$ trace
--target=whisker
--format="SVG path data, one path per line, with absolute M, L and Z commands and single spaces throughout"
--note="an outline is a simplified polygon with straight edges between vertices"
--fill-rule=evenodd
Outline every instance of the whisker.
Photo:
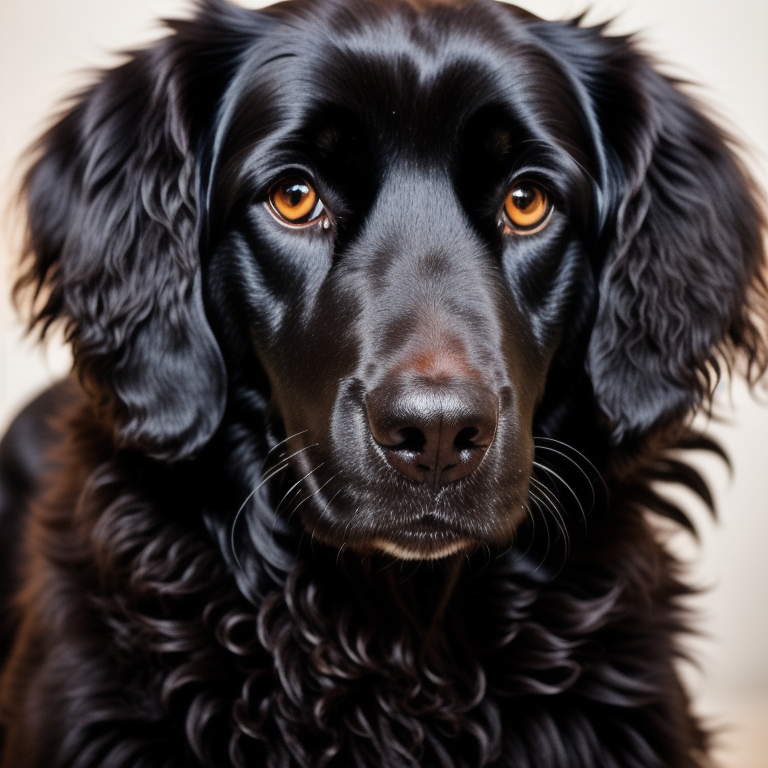
M 258 484 L 246 497 L 238 509 L 232 521 L 230 532 L 230 548 L 238 568 L 242 571 L 242 565 L 236 552 L 235 539 L 237 524 L 242 513 L 249 502 L 261 488 L 278 474 L 288 468 L 290 460 L 297 455 L 309 449 L 317 446 L 317 443 L 300 448 L 288 456 L 284 457 L 264 475 Z M 296 435 L 303 433 L 299 432 Z
M 568 555 L 570 551 L 570 538 L 568 533 L 563 524 L 556 507 L 545 499 L 541 499 L 534 494 L 533 500 L 535 503 L 536 510 L 539 514 L 547 532 L 547 546 L 539 562 L 534 569 L 534 573 L 544 566 L 553 551 L 553 541 L 548 521 L 550 515 L 554 518 L 563 534 L 564 542 L 564 549 L 558 571 L 562 569 L 567 561 Z M 532 524 L 535 526 L 535 516 L 531 515 Z
M 586 512 L 576 492 L 566 480 L 559 474 L 549 467 L 538 462 L 534 461 L 533 466 L 547 473 L 557 479 L 568 491 L 574 499 L 580 510 L 583 521 L 587 525 L 588 521 Z M 590 482 L 590 488 L 592 491 L 592 502 L 590 507 L 590 511 L 593 509 L 596 502 L 596 497 L 593 487 Z M 546 486 L 540 480 L 532 478 L 542 489 Z M 565 514 L 565 510 L 560 504 L 563 514 Z
M 301 430 L 285 438 L 277 443 L 271 448 L 267 452 L 265 456 L 265 464 L 267 459 L 269 459 L 270 455 L 281 446 L 285 444 L 292 439 L 298 436 L 307 432 L 307 430 Z
M 556 496 L 552 496 L 551 512 L 563 536 L 565 552 L 566 557 L 571 550 L 571 538 L 566 521 L 566 513 Z
M 549 506 L 546 501 L 539 498 L 534 491 L 529 490 L 529 494 L 531 498 L 536 504 L 536 508 L 539 512 L 545 528 L 547 545 L 545 552 L 545 556 L 549 553 L 551 546 L 551 534 L 548 522 L 548 515 L 544 513 L 547 511 Z
M 332 502 L 341 491 L 341 487 L 327 503 L 321 512 L 317 522 L 316 522 L 311 534 L 311 547 L 316 539 L 316 534 L 317 523 L 322 518 Z M 304 498 L 297 507 L 292 510 L 291 515 L 293 515 L 300 504 L 315 496 L 336 477 L 341 473 L 337 472 L 315 491 Z M 339 555 L 337 552 L 337 563 Z M 333 528 L 333 524 L 331 520 L 331 524 Z
M 278 471 L 282 471 L 294 457 L 305 451 L 318 447 L 319 443 L 314 443 L 303 447 L 293 452 L 292 454 L 282 457 L 275 467 L 271 468 L 262 480 L 262 484 L 272 478 Z
M 303 503 L 317 495 L 331 482 L 341 473 L 337 472 L 329 478 L 319 487 L 314 491 L 306 495 L 290 512 L 291 517 Z M 326 504 L 321 512 L 320 517 L 322 517 L 328 509 L 330 504 L 342 490 L 341 487 Z M 308 473 L 304 479 L 310 474 Z
M 570 535 L 567 529 L 565 518 L 565 512 L 556 496 L 541 483 L 532 478 L 532 481 L 537 483 L 537 487 L 544 495 L 544 500 L 539 500 L 551 514 L 563 535 L 566 553 L 570 552 Z M 551 538 L 549 541 L 550 546 L 548 552 L 551 547 Z
M 575 467 L 588 484 L 592 497 L 592 507 L 596 502 L 597 497 L 594 486 L 589 475 L 583 467 L 572 457 L 561 451 L 548 446 L 537 445 L 536 447 L 539 454 L 539 459 L 542 459 L 540 452 L 543 451 L 553 453 L 569 462 L 574 467 Z M 550 469 L 545 465 L 539 465 L 544 469 Z M 563 481 L 566 485 L 568 484 Z
M 270 474 L 262 479 L 259 483 L 246 497 L 237 511 L 233 519 L 230 530 L 230 548 L 239 569 L 242 571 L 243 569 L 237 554 L 235 543 L 235 539 L 236 529 L 239 518 L 246 506 L 259 490 L 273 477 L 279 472 L 285 470 L 289 465 L 285 463 Z
M 534 442 L 537 448 L 555 453 L 561 456 L 571 463 L 584 474 L 586 475 L 584 468 L 572 457 L 565 452 L 545 445 L 541 445 L 542 441 L 553 443 L 562 447 L 575 454 L 587 464 L 597 478 L 599 478 L 606 494 L 608 493 L 608 487 L 601 473 L 590 459 L 583 453 L 571 445 L 562 441 L 549 437 L 539 436 L 534 438 Z
M 292 485 L 283 495 L 280 501 L 276 506 L 274 512 L 276 517 L 280 512 L 282 506 L 291 492 L 298 487 L 311 475 L 323 466 L 324 466 L 325 462 L 321 462 L 307 472 Z

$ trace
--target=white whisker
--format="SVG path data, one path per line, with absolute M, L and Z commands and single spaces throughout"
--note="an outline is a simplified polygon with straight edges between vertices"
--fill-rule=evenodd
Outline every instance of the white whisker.
M 243 570 L 242 566 L 236 552 L 235 541 L 236 530 L 238 521 L 246 506 L 260 489 L 278 474 L 288 468 L 290 460 L 304 451 L 317 446 L 317 444 L 313 444 L 308 446 L 304 446 L 288 456 L 284 457 L 264 475 L 258 484 L 246 497 L 238 509 L 233 519 L 230 530 L 230 547 L 236 563 L 239 569 Z M 275 446 L 272 450 L 287 441 L 290 437 Z M 303 432 L 297 432 L 293 437 Z M 266 465 L 266 459 L 264 465 Z
M 323 466 L 324 466 L 324 461 L 311 469 L 295 482 L 284 494 L 274 511 L 276 516 L 279 514 L 282 506 L 291 492 L 298 487 L 311 475 Z
M 301 430 L 285 438 L 270 448 L 267 453 L 265 457 L 265 462 L 269 458 L 271 454 L 281 446 L 285 444 L 289 441 L 298 436 L 307 432 L 307 430 Z
M 545 472 L 558 480 L 568 491 L 574 499 L 580 510 L 585 525 L 588 523 L 587 514 L 576 492 L 566 480 L 559 474 L 552 469 L 538 462 L 534 461 L 533 466 Z M 594 507 L 596 500 L 593 487 L 590 482 L 590 488 L 592 491 L 592 503 L 591 508 Z M 544 484 L 539 480 L 532 478 L 543 491 L 545 487 Z M 558 502 L 558 503 L 564 514 L 566 512 Z
M 310 493 L 295 506 L 291 511 L 290 516 L 292 516 L 303 503 L 317 495 L 331 482 L 341 473 L 337 472 L 329 478 L 319 487 L 314 491 Z M 343 489 L 339 489 L 334 495 L 326 504 L 320 514 L 321 519 L 331 503 L 341 491 Z

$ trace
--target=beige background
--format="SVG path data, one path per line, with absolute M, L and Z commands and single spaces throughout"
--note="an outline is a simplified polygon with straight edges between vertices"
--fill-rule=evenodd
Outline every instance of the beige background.
M 716 462 L 707 468 L 721 504 L 721 523 L 715 527 L 699 509 L 703 544 L 698 548 L 680 536 L 676 543 L 691 561 L 696 582 L 710 589 L 697 603 L 705 637 L 696 641 L 696 651 L 704 671 L 687 671 L 700 708 L 724 726 L 721 755 L 727 768 L 765 768 L 768 764 L 768 437 L 768 407 L 759 407 L 739 385 L 729 394 L 725 387 L 720 396 L 727 423 L 712 427 L 727 446 L 736 466 L 733 478 Z M 19 155 L 45 124 L 61 98 L 87 80 L 82 71 L 117 61 L 110 51 L 134 47 L 160 34 L 154 18 L 185 13 L 187 4 L 178 0 L 0 0 L 0 202 L 5 210 L 16 179 Z M 740 0 L 593 0 L 587 19 L 596 22 L 617 17 L 614 28 L 618 32 L 641 30 L 645 46 L 664 60 L 666 71 L 703 85 L 701 92 L 749 148 L 750 163 L 765 187 L 768 170 L 768 2 Z M 16 216 L 5 216 L 0 237 L 0 430 L 20 404 L 69 366 L 66 351 L 51 343 L 45 355 L 25 339 L 7 303 Z M 587 3 L 573 0 L 533 0 L 519 3 L 548 19 L 575 15 L 583 11 Z

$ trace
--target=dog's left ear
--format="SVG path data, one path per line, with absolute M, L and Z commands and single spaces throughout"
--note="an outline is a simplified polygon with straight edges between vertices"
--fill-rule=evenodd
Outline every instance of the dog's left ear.
M 598 402 L 610 422 L 616 442 L 644 434 L 656 426 L 681 419 L 708 400 L 723 363 L 729 366 L 744 357 L 753 378 L 765 372 L 768 361 L 765 333 L 766 295 L 764 278 L 763 225 L 756 188 L 734 154 L 730 140 L 673 82 L 657 73 L 627 38 L 604 37 L 599 30 L 560 25 L 539 30 L 584 90 L 595 136 L 596 153 L 603 155 L 602 204 L 604 261 L 599 282 L 599 305 L 589 349 L 588 369 Z
M 16 290 L 30 288 L 36 299 L 31 323 L 45 330 L 54 322 L 62 325 L 73 350 L 75 371 L 112 432 L 117 446 L 139 449 L 155 457 L 171 460 L 185 458 L 204 446 L 218 426 L 225 406 L 227 382 L 223 358 L 206 317 L 202 291 L 200 239 L 202 209 L 200 171 L 203 144 L 219 105 L 217 101 L 241 54 L 261 34 L 262 16 L 216 0 L 206 0 L 197 19 L 173 23 L 175 33 L 131 57 L 125 64 L 104 74 L 41 139 L 22 194 L 30 222 L 25 268 Z

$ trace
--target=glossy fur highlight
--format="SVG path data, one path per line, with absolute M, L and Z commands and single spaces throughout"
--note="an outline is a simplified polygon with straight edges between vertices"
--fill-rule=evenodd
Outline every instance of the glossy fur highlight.
M 13 768 L 349 768 L 704 768 L 709 736 L 691 713 L 676 670 L 691 590 L 652 522 L 657 515 L 692 528 L 684 511 L 664 497 L 664 484 L 684 485 L 713 506 L 706 482 L 679 457 L 686 450 L 722 451 L 689 427 L 725 370 L 758 381 L 768 366 L 761 200 L 726 136 L 679 85 L 661 76 L 631 40 L 573 22 L 548 22 L 492 1 L 292 0 L 258 12 L 206 0 L 190 20 L 170 22 L 169 36 L 99 78 L 39 141 L 22 193 L 30 233 L 16 295 L 40 333 L 61 324 L 74 353 L 75 373 L 22 412 L 0 447 L 0 517 L 14 524 L 0 554 L 7 565 L 5 658 L 0 685 L 4 767 Z M 511 228 L 503 204 L 513 186 L 544 191 L 553 208 L 529 233 Z M 269 192 L 287 178 L 308 184 L 321 202 L 298 227 L 277 216 Z

